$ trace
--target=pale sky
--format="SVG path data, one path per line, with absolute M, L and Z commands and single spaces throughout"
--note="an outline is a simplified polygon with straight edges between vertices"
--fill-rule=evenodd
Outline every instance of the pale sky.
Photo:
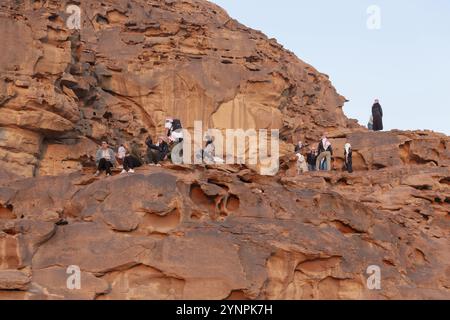
M 344 106 L 344 111 L 348 117 L 356 119 L 363 125 L 367 125 L 371 112 L 371 107 L 374 99 L 379 98 L 385 113 L 384 121 L 385 129 L 429 129 L 450 135 L 450 0 L 338 0 L 211 0 L 226 10 L 231 16 L 247 26 L 264 32 L 267 36 L 275 38 L 286 48 L 292 51 L 301 59 L 328 75 L 340 94 L 351 100 Z M 370 30 L 367 25 L 368 19 L 377 17 L 366 12 L 371 5 L 376 5 L 380 10 L 380 29 Z

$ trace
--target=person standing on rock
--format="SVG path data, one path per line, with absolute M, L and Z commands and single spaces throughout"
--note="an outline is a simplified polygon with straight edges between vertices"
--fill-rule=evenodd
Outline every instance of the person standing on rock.
M 331 143 L 326 136 L 327 135 L 324 135 L 319 143 L 319 155 L 317 158 L 316 163 L 316 167 L 320 170 L 327 171 L 331 171 L 331 160 L 333 153 Z
M 316 167 L 317 153 L 315 149 L 313 147 L 307 155 L 307 159 L 308 169 L 310 171 L 316 171 Z
M 372 107 L 373 127 L 373 131 L 382 131 L 383 129 L 383 111 L 378 99 L 376 99 Z
M 345 166 L 348 172 L 351 173 L 353 172 L 352 163 L 352 148 L 350 144 L 351 143 L 346 143 L 344 148 Z
M 112 172 L 111 173 L 111 168 L 114 167 L 115 161 L 115 154 L 113 150 L 109 147 L 107 142 L 103 141 L 100 148 L 98 150 L 96 154 L 96 158 L 97 170 L 95 176 L 98 176 L 101 172 L 106 171 L 106 176 L 111 176 Z

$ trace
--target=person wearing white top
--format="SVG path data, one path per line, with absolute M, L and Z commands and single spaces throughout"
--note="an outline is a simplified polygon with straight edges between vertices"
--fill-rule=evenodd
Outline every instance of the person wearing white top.
M 107 142 L 103 141 L 101 146 L 98 150 L 96 154 L 96 158 L 97 170 L 95 176 L 98 176 L 102 171 L 106 171 L 106 176 L 111 176 L 112 173 L 111 168 L 114 166 L 115 162 L 115 156 L 114 151 L 110 148 L 109 147 Z
M 122 143 L 121 145 L 118 149 L 117 156 L 116 154 L 116 159 L 119 165 L 119 168 L 123 168 L 124 160 L 126 156 L 127 151 L 124 145 Z

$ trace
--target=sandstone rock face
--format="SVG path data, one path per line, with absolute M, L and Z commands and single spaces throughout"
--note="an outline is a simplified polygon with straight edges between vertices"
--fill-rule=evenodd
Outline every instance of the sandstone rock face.
M 342 109 L 345 99 L 337 93 L 327 78 L 267 37 L 234 21 L 220 8 L 206 1 L 83 1 L 69 1 L 81 7 L 81 30 L 67 28 L 67 1 L 4 1 L 0 3 L 0 36 L 4 49 L 0 58 L 0 299 L 433 299 L 450 299 L 450 137 L 427 131 L 369 132 L 344 116 Z M 106 138 L 112 144 L 133 140 L 142 146 L 147 135 L 163 134 L 166 116 L 179 117 L 190 130 L 195 120 L 202 120 L 205 128 L 280 129 L 282 141 L 280 170 L 275 177 L 262 177 L 246 166 L 165 166 L 139 169 L 136 174 L 93 179 L 89 166 L 99 141 Z M 290 142 L 314 143 L 326 131 L 334 147 L 333 171 L 297 175 Z M 353 147 L 355 173 L 349 174 L 342 171 L 344 143 L 350 142 Z M 372 291 L 367 284 L 369 266 L 378 266 L 381 271 L 381 289 Z M 80 288 L 68 287 L 70 265 L 80 269 Z M 69 224 L 56 223 L 64 218 Z
M 0 59 L 0 160 L 3 167 L 26 177 L 57 174 L 62 170 L 76 171 L 87 160 L 83 151 L 91 151 L 86 140 L 97 143 L 104 138 L 113 144 L 133 139 L 143 146 L 147 135 L 164 133 L 164 119 L 169 116 L 180 118 L 186 128 L 193 128 L 195 121 L 203 121 L 203 129 L 281 129 L 283 139 L 291 140 L 300 133 L 305 140 L 318 138 L 324 129 L 347 128 L 349 124 L 341 109 L 345 100 L 332 86 L 328 78 L 283 49 L 277 42 L 232 20 L 221 8 L 205 1 L 80 1 L 81 15 L 81 30 L 70 30 L 65 23 L 70 16 L 65 12 L 68 1 L 51 1 L 39 2 L 6 0 L 1 2 L 0 31 L 4 51 Z M 62 165 L 55 168 L 55 159 Z
M 80 173 L 52 178 L 44 177 L 6 183 L 0 189 L 1 209 L 0 267 L 5 270 L 29 270 L 29 279 L 19 271 L 0 271 L 0 294 L 9 298 L 18 298 L 4 290 L 12 288 L 23 293 L 21 299 L 230 299 L 234 298 L 259 299 L 372 299 L 449 298 L 449 250 L 450 171 L 448 167 L 417 165 L 401 165 L 352 175 L 338 171 L 329 173 L 314 172 L 299 176 L 262 177 L 244 169 L 231 172 L 222 168 L 176 170 L 167 168 L 141 169 L 137 174 L 94 180 Z M 382 290 L 368 290 L 366 269 L 372 265 L 380 266 L 382 274 Z M 71 290 L 66 287 L 67 267 L 77 265 L 81 271 L 81 290 Z M 62 217 L 68 220 L 68 225 L 54 225 Z M 14 272 L 10 279 L 3 280 L 8 272 Z M 126 197 L 122 196 L 125 190 L 130 190 Z

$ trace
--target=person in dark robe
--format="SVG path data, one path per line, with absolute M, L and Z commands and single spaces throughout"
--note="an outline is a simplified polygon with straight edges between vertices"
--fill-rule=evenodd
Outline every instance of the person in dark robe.
M 382 131 L 383 129 L 383 111 L 378 99 L 377 99 L 373 105 L 372 107 L 373 127 L 373 131 Z

